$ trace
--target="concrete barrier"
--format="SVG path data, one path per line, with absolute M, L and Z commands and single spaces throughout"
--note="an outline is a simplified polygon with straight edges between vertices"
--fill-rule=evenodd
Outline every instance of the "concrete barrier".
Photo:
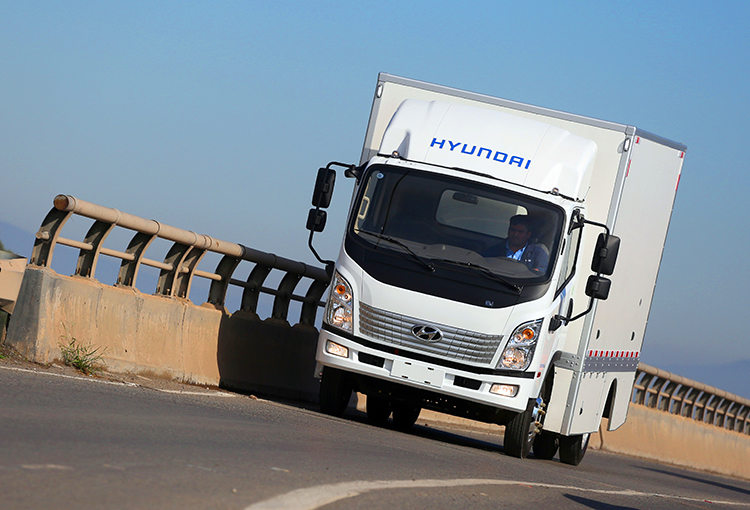
M 739 433 L 635 404 L 630 404 L 626 423 L 615 431 L 607 431 L 606 418 L 603 422 L 598 435 L 592 438 L 591 446 L 606 451 L 634 456 L 714 473 L 750 480 L 750 436 Z
M 313 401 L 317 399 L 318 380 L 314 378 L 314 352 L 318 333 L 313 326 L 290 326 L 286 321 L 275 319 L 261 320 L 252 312 L 230 314 L 212 305 L 196 306 L 187 299 L 143 294 L 133 287 L 112 287 L 88 278 L 63 276 L 47 268 L 28 266 L 25 271 L 14 314 L 5 341 L 26 357 L 37 362 L 46 363 L 61 359 L 61 346 L 71 342 L 96 349 L 108 371 L 119 373 L 147 374 L 200 385 L 221 386 L 273 396 Z

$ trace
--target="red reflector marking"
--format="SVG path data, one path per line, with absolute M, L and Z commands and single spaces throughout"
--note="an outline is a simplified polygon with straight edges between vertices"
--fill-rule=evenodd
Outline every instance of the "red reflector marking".
M 680 154 L 680 159 L 683 159 L 684 157 L 684 152 L 683 150 Z
M 541 372 L 538 372 L 536 376 L 538 378 L 542 377 L 541 376 Z
M 640 142 L 640 137 L 636 137 L 636 142 L 634 143 L 639 144 Z
M 681 177 L 681 173 L 680 175 L 679 173 L 676 186 L 675 191 L 677 191 L 678 190 Z
M 626 172 L 626 177 L 628 177 L 630 169 L 630 166 L 632 162 L 632 160 L 629 160 L 628 162 L 628 166 Z

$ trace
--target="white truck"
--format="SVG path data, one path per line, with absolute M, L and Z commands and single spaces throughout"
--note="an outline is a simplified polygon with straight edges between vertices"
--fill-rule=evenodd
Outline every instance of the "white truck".
M 577 465 L 585 453 L 589 436 L 606 416 L 611 431 L 624 424 L 686 146 L 632 127 L 380 73 L 359 165 L 332 163 L 319 170 L 307 223 L 312 251 L 333 276 L 317 349 L 322 412 L 342 415 L 354 390 L 367 396 L 367 418 L 380 425 L 391 417 L 396 428 L 409 429 L 423 408 L 505 426 L 503 451 L 511 456 L 551 459 L 559 452 L 560 462 Z M 323 230 L 335 180 L 335 165 L 356 181 L 338 261 L 322 261 L 312 245 L 313 234 Z

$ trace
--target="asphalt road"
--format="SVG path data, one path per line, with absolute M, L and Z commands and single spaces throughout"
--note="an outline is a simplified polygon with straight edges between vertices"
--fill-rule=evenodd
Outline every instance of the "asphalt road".
M 590 450 L 580 467 L 571 467 L 558 462 L 505 457 L 499 437 L 419 426 L 408 434 L 369 425 L 358 413 L 339 420 L 299 406 L 180 385 L 126 384 L 61 374 L 63 370 L 31 369 L 0 362 L 0 509 L 249 509 L 294 508 L 357 509 L 540 508 L 571 509 L 750 508 L 750 483 Z

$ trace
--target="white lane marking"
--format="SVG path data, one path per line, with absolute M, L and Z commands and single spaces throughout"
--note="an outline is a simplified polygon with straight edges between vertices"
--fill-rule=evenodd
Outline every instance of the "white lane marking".
M 167 393 L 171 393 L 185 395 L 194 395 L 213 396 L 231 398 L 237 397 L 237 395 L 229 393 L 221 392 L 217 391 L 209 390 L 202 392 L 175 390 L 159 389 L 153 388 L 157 391 Z
M 609 495 L 624 496 L 654 497 L 689 502 L 695 502 L 750 507 L 750 503 L 732 501 L 710 500 L 673 495 L 654 493 L 647 493 L 630 490 L 614 490 L 592 489 L 570 486 L 521 481 L 482 479 L 465 479 L 443 480 L 427 479 L 423 480 L 395 480 L 346 482 L 335 484 L 321 485 L 292 491 L 249 506 L 244 510 L 314 510 L 339 500 L 351 498 L 370 491 L 405 488 L 439 488 L 484 485 L 523 485 L 529 487 L 538 487 L 570 491 L 589 492 Z
M 30 373 L 77 380 L 105 384 L 132 387 L 141 387 L 147 388 L 149 387 L 139 384 L 126 382 L 110 381 L 100 379 L 60 374 L 38 370 L 27 369 L 15 367 L 9 367 L 0 365 L 0 369 Z M 211 390 L 201 392 L 195 391 L 172 390 L 153 388 L 149 388 L 160 392 L 187 395 L 215 396 L 233 398 L 237 396 L 235 394 Z
M 73 470 L 73 468 L 69 466 L 60 465 L 52 464 L 43 464 L 41 465 L 22 465 L 20 468 L 30 470 Z

